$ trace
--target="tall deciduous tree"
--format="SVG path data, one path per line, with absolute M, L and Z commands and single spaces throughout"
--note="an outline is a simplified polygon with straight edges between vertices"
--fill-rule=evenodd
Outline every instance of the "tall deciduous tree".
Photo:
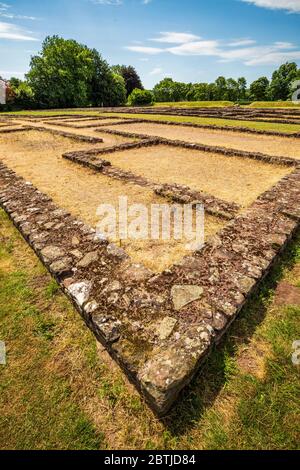
M 66 40 L 57 36 L 47 37 L 43 43 L 41 54 L 32 57 L 30 66 L 30 70 L 27 76 L 28 81 L 35 94 L 36 98 L 42 106 L 55 108 L 62 107 L 67 107 L 86 106 L 89 102 L 89 84 L 92 80 L 95 68 L 93 60 L 94 58 L 91 50 L 73 40 Z
M 297 64 L 294 62 L 289 63 L 287 62 L 279 67 L 273 74 L 269 92 L 271 100 L 286 100 L 290 98 L 292 90 L 292 85 L 293 81 L 297 79 L 298 75 Z
M 250 98 L 255 101 L 264 101 L 268 100 L 269 94 L 269 87 L 270 83 L 267 77 L 261 77 L 256 80 L 250 85 Z
M 135 68 L 131 66 L 119 65 L 117 65 L 112 67 L 113 72 L 118 74 L 122 76 L 125 82 L 125 84 L 127 92 L 127 97 L 131 94 L 134 89 L 139 89 L 143 90 L 144 89 L 142 83 L 142 82 Z

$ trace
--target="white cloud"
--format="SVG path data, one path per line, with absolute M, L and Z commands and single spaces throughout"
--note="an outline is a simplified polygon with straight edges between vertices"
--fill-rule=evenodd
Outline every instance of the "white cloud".
M 160 42 L 160 43 L 181 44 L 188 43 L 200 39 L 200 37 L 193 34 L 188 33 L 166 32 L 160 32 L 160 37 L 151 39 L 151 41 Z
M 31 32 L 26 31 L 18 26 L 13 24 L 4 22 L 0 22 L 0 39 L 16 40 L 25 41 L 38 41 L 38 39 L 34 37 L 33 37 Z
M 127 46 L 126 49 L 135 52 L 142 53 L 146 54 L 153 55 L 159 54 L 165 51 L 164 49 L 151 47 L 145 46 Z
M 256 41 L 249 38 L 232 40 L 228 42 L 217 40 L 190 40 L 186 37 L 187 33 L 161 33 L 166 40 L 161 42 L 169 43 L 177 41 L 179 44 L 171 47 L 157 48 L 142 45 L 136 46 L 127 46 L 126 49 L 139 53 L 150 55 L 155 55 L 167 53 L 179 56 L 205 56 L 214 57 L 220 62 L 227 62 L 238 61 L 248 66 L 267 65 L 279 65 L 286 61 L 294 61 L 300 59 L 300 51 L 299 46 L 289 42 L 283 41 L 279 41 L 266 45 L 257 45 Z M 190 38 L 199 37 L 191 34 Z
M 240 0 L 247 3 L 253 4 L 259 7 L 262 7 L 275 10 L 275 9 L 286 10 L 291 13 L 300 13 L 300 0 Z
M 14 19 L 33 20 L 37 20 L 37 18 L 33 16 L 21 15 L 13 13 L 9 10 L 11 7 L 10 5 L 0 2 L 0 17 L 1 17 L 9 19 Z
M 159 75 L 162 74 L 163 70 L 162 68 L 158 67 L 156 68 L 155 68 L 148 74 L 153 76 L 155 75 Z
M 198 41 L 182 44 L 178 46 L 167 49 L 170 53 L 177 55 L 195 55 L 201 56 L 199 55 L 212 56 L 219 55 L 220 52 L 218 48 L 219 46 L 219 42 L 214 40 L 210 41 L 206 41 Z
M 236 39 L 229 43 L 228 42 L 228 46 L 235 47 L 239 47 L 251 45 L 255 44 L 256 42 L 255 40 L 247 39 Z

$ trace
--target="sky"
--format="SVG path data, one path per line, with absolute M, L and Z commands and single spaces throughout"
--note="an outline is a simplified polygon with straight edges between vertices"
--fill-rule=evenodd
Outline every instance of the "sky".
M 110 65 L 120 64 L 133 65 L 140 75 L 145 87 L 150 89 L 158 82 L 166 77 L 185 82 L 211 82 L 221 75 L 236 78 L 244 75 L 249 83 L 261 76 L 270 77 L 275 68 L 286 61 L 296 61 L 300 67 L 300 0 L 104 0 L 8 0 L 0 3 L 0 75 L 7 79 L 13 76 L 22 78 L 29 69 L 30 58 L 41 50 L 42 42 L 46 36 L 56 34 L 67 39 L 71 38 L 98 50 Z

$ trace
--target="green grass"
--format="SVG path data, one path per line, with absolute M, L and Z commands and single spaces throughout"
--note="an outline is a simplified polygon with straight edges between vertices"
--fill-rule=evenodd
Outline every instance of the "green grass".
M 154 107 L 203 107 L 224 107 L 233 106 L 235 102 L 227 101 L 194 101 L 192 102 L 188 101 L 184 101 L 182 102 L 164 102 L 156 103 L 155 102 Z
M 298 105 L 292 102 L 285 101 L 269 102 L 268 101 L 264 102 L 263 101 L 261 102 L 255 102 L 251 103 L 249 106 L 246 107 L 255 108 L 291 108 L 300 109 L 300 105 L 298 103 Z
M 292 342 L 300 338 L 300 308 L 295 306 L 277 307 L 272 301 L 276 283 L 284 279 L 296 286 L 299 282 L 300 238 L 296 240 L 257 295 L 234 323 L 226 336 L 208 359 L 201 373 L 185 391 L 177 405 L 164 420 L 158 421 L 118 368 L 104 353 L 97 350 L 95 339 L 24 241 L 1 209 L 0 212 L 0 339 L 7 343 L 7 366 L 0 366 L 0 449 L 7 449 L 195 449 L 299 449 L 299 369 L 291 363 Z
M 239 120 L 220 119 L 218 118 L 204 118 L 185 116 L 158 115 L 142 114 L 110 113 L 106 113 L 101 116 L 118 116 L 124 118 L 132 118 L 152 120 L 179 122 L 180 123 L 192 123 L 206 125 L 213 125 L 235 127 L 244 127 L 252 129 L 264 130 L 273 131 L 294 133 L 296 132 L 300 132 L 300 124 L 296 125 L 269 123 L 254 121 L 254 122 Z

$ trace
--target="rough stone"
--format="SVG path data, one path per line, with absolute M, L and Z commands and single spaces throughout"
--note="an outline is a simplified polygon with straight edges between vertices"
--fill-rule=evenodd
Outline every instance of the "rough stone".
M 75 300 L 79 306 L 83 306 L 84 303 L 88 301 L 92 286 L 92 283 L 89 281 L 81 281 L 83 282 L 78 282 L 73 284 L 68 287 L 68 290 L 71 295 Z
M 54 273 L 58 275 L 68 275 L 73 272 L 72 271 L 71 266 L 72 268 L 72 259 L 68 257 L 65 257 L 56 261 L 50 265 L 50 270 Z
M 93 263 L 97 262 L 99 258 L 98 252 L 96 251 L 88 253 L 83 257 L 83 259 L 76 265 L 81 268 L 86 268 L 92 264 Z
M 186 285 L 174 285 L 171 291 L 171 295 L 175 310 L 180 310 L 187 305 L 198 299 L 202 296 L 204 291 L 202 287 L 193 285 L 190 286 Z
M 160 340 L 164 340 L 170 337 L 177 323 L 177 320 L 171 317 L 165 317 L 159 324 L 156 328 L 156 332 L 160 339 Z
M 49 245 L 42 249 L 41 254 L 45 260 L 46 261 L 54 261 L 64 256 L 65 255 L 65 251 L 59 247 L 53 245 Z

